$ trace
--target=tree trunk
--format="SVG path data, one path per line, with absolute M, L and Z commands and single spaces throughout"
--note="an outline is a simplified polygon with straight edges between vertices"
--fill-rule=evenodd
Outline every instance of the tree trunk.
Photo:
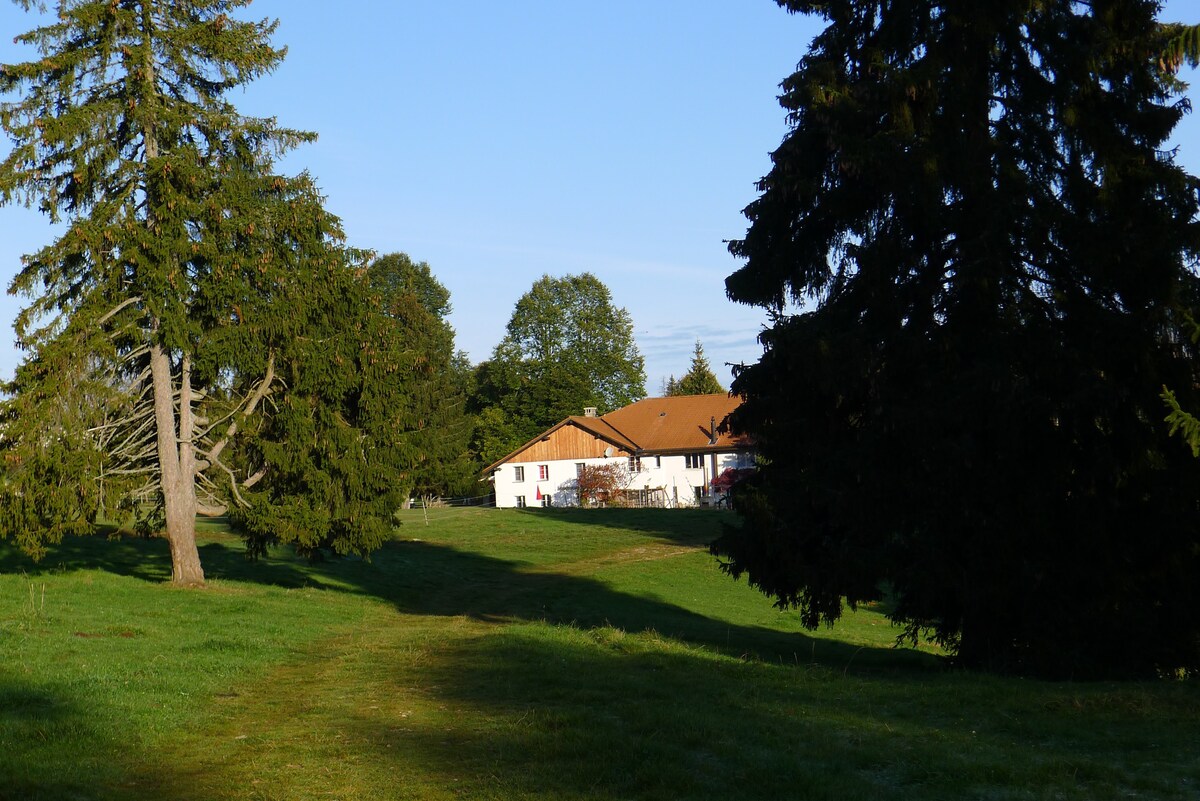
M 197 586 L 205 583 L 195 538 L 195 521 L 197 508 L 193 435 L 194 421 L 192 415 L 190 391 L 190 361 L 185 354 L 181 367 L 178 430 L 176 424 L 173 380 L 169 355 L 160 343 L 153 342 L 149 352 L 161 486 L 166 522 L 166 537 L 170 546 L 172 562 L 172 583 L 183 586 Z M 156 100 L 154 49 L 147 46 L 144 78 L 146 95 L 143 102 Z M 159 148 L 152 115 L 143 132 L 147 164 L 159 156 Z M 154 26 L 152 2 L 142 6 L 143 33 L 149 39 Z M 147 199 L 154 199 L 152 184 L 147 181 Z M 153 211 L 148 211 L 147 226 L 154 227 Z M 155 320 L 152 329 L 157 334 L 159 321 Z M 147 206 L 153 210 L 154 203 L 148 202 Z
M 194 448 L 192 441 L 193 424 L 190 391 L 190 364 L 185 356 L 181 370 L 179 426 L 177 434 L 172 375 L 169 356 L 160 344 L 154 343 L 150 349 L 150 359 L 162 493 L 166 520 L 166 537 L 170 545 L 172 564 L 172 583 L 184 586 L 203 585 L 204 578 L 195 538 L 196 510 Z
M 195 538 L 195 515 L 185 516 L 177 509 L 174 515 L 170 510 L 171 502 L 167 494 L 167 537 L 170 547 L 172 563 L 172 583 L 181 586 L 199 586 L 204 584 L 204 575 Z

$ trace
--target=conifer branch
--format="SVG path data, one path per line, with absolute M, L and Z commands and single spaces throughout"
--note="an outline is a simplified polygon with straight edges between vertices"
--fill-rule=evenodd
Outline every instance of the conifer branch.
M 1164 32 L 1168 38 L 1159 62 L 1161 68 L 1172 75 L 1177 74 L 1184 63 L 1193 68 L 1200 66 L 1200 24 L 1194 25 L 1187 25 L 1176 23 L 1171 23 L 1162 25 Z

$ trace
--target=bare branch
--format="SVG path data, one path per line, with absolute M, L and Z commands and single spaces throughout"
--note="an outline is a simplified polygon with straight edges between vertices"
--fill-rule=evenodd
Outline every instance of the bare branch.
M 230 487 L 235 501 L 242 507 L 249 507 L 250 505 L 241 495 L 239 491 L 236 476 L 234 472 L 220 461 L 214 460 L 213 464 L 222 469 L 229 476 Z
M 242 483 L 242 487 L 247 489 L 251 488 L 259 482 L 268 472 L 266 467 L 264 466 L 250 476 Z
M 224 437 L 216 442 L 208 452 L 208 464 L 219 463 L 219 457 L 231 438 L 235 436 L 239 428 L 239 423 L 251 416 L 259 403 L 271 393 L 271 385 L 274 380 L 274 354 L 272 353 L 268 359 L 266 373 L 260 381 L 254 391 L 250 394 L 241 410 L 241 420 L 234 420 L 226 431 Z
M 103 315 L 97 322 L 97 326 L 103 326 L 109 320 L 125 308 L 141 301 L 143 299 L 139 296 L 134 296 L 123 301 L 115 307 Z

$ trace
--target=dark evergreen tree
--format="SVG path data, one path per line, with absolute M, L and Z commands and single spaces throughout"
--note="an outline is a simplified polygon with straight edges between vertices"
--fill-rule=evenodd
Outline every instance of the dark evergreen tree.
M 724 393 L 726 391 L 711 370 L 708 360 L 704 353 L 702 345 L 697 339 L 689 371 L 677 380 L 672 375 L 665 388 L 665 395 L 669 396 L 680 395 L 698 395 Z
M 326 550 L 338 554 L 366 554 L 382 545 L 392 532 L 395 512 L 408 496 L 421 466 L 421 401 L 426 358 L 408 346 L 407 331 L 399 321 L 378 312 L 377 299 L 362 276 L 341 266 L 315 274 L 316 285 L 298 281 L 295 272 L 272 298 L 291 314 L 292 341 L 275 345 L 277 375 L 254 386 L 268 388 L 259 413 L 247 414 L 245 402 L 231 408 L 248 426 L 230 441 L 229 465 L 249 480 L 228 483 L 226 513 L 246 539 L 251 555 L 264 555 L 268 546 L 282 543 L 309 557 Z M 248 394 L 243 389 L 232 396 L 239 401 Z M 204 448 L 209 462 L 214 448 Z
M 489 452 L 499 456 L 567 416 L 582 414 L 585 407 L 596 407 L 602 414 L 646 396 L 644 362 L 634 341 L 632 319 L 625 309 L 613 306 L 609 289 L 591 273 L 561 278 L 542 277 L 518 300 L 504 337 L 477 378 L 477 408 L 498 407 L 512 438 L 503 444 L 485 432 L 478 432 L 477 443 L 486 435 L 491 441 Z
M 56 241 L 26 259 L 10 290 L 34 298 L 16 322 L 19 339 L 28 352 L 3 407 L 5 471 L 0 489 L 0 535 L 14 536 L 31 552 L 66 532 L 91 530 L 97 514 L 134 518 L 148 531 L 164 525 L 177 584 L 204 581 L 193 530 L 196 514 L 228 512 L 241 522 L 254 543 L 295 540 L 303 548 L 366 552 L 389 532 L 392 493 L 402 492 L 401 455 L 385 434 L 399 407 L 383 397 L 389 386 L 365 383 L 397 368 L 403 355 L 363 346 L 362 326 L 371 324 L 359 254 L 344 247 L 338 221 L 326 212 L 310 178 L 275 175 L 272 158 L 313 136 L 240 114 L 225 99 L 229 92 L 277 66 L 284 52 L 271 46 L 272 22 L 246 22 L 230 17 L 250 0 L 62 0 L 52 20 L 17 39 L 40 53 L 36 60 L 0 67 L 0 90 L 17 98 L 0 108 L 0 121 L 15 145 L 0 167 L 0 200 L 35 204 L 65 229 Z
M 1200 408 L 1196 347 L 1180 332 L 1197 303 L 1197 183 L 1163 146 L 1187 106 L 1162 55 L 1181 31 L 1158 24 L 1152 0 L 1033 3 L 1003 0 L 816 3 L 788 0 L 786 9 L 822 15 L 829 24 L 785 84 L 781 100 L 793 124 L 747 212 L 751 227 L 730 249 L 747 263 L 726 281 L 730 298 L 771 310 L 762 359 L 737 373 L 732 390 L 746 399 L 731 423 L 758 443 L 763 468 L 739 493 L 743 521 L 714 544 L 727 569 L 801 612 L 809 627 L 839 619 L 843 605 L 890 594 L 892 616 L 912 638 L 929 631 L 965 664 L 1057 676 L 1145 675 L 1200 667 L 1200 463 L 1167 434 L 1160 388 L 1173 387 L 1183 408 Z
M 381 305 L 381 311 L 395 322 L 395 334 L 400 337 L 399 346 L 411 356 L 412 372 L 403 382 L 408 388 L 408 414 L 411 419 L 411 430 L 396 432 L 407 440 L 415 460 L 411 473 L 412 491 L 420 495 L 449 496 L 473 494 L 477 480 L 475 465 L 470 457 L 469 448 L 472 421 L 466 410 L 466 399 L 471 369 L 464 354 L 454 350 L 455 333 L 446 318 L 451 313 L 450 292 L 433 275 L 427 262 L 415 263 L 403 252 L 377 258 L 368 269 L 369 282 Z

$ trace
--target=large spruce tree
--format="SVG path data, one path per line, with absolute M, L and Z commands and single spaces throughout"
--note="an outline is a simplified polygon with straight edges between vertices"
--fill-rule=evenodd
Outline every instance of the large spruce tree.
M 739 499 L 744 519 L 715 545 L 730 570 L 801 613 L 809 626 L 838 619 L 844 603 L 889 596 L 891 614 L 911 638 L 927 631 L 954 650 L 963 664 L 1057 676 L 1142 675 L 1200 668 L 1200 465 L 1164 426 L 1163 386 L 1173 388 L 1183 409 L 1200 409 L 1196 348 L 1181 327 L 1197 314 L 1197 181 L 1178 165 L 1165 143 L 1187 106 L 1169 69 L 1182 29 L 1160 25 L 1153 0 L 1048 1 L 982 0 L 823 3 L 787 0 L 787 10 L 821 15 L 828 23 L 785 86 L 781 100 L 792 126 L 747 212 L 751 227 L 730 249 L 747 263 L 726 281 L 730 298 L 771 310 L 761 361 L 738 372 L 732 390 L 745 397 L 732 425 L 755 438 L 764 466 Z
M 166 531 L 176 583 L 204 581 L 193 532 L 196 513 L 229 513 L 247 530 L 257 548 L 278 540 L 345 551 L 367 551 L 388 532 L 402 457 L 389 442 L 389 428 L 402 423 L 380 393 L 406 363 L 382 322 L 367 315 L 366 283 L 353 269 L 362 257 L 342 246 L 338 221 L 326 212 L 311 179 L 274 174 L 274 156 L 313 136 L 240 114 L 225 98 L 232 90 L 273 69 L 285 55 L 269 43 L 276 24 L 234 19 L 247 0 L 61 0 L 41 26 L 17 38 L 39 52 L 34 60 L 1 67 L 0 88 L 13 100 L 0 108 L 0 121 L 15 145 L 0 167 L 1 199 L 35 204 L 64 228 L 56 241 L 26 259 L 10 290 L 33 298 L 16 323 L 20 344 L 28 350 L 4 407 L 0 535 L 14 536 L 30 551 L 67 532 L 90 530 L 99 515 Z

